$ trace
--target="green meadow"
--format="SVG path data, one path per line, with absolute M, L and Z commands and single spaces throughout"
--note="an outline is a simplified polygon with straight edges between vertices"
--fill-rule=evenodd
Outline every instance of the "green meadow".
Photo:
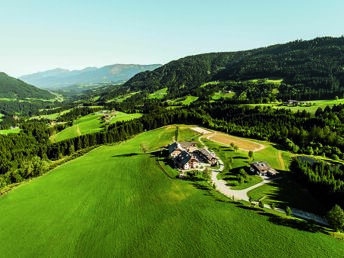
M 199 98 L 195 96 L 188 95 L 188 96 L 183 97 L 175 99 L 176 100 L 170 100 L 166 101 L 170 104 L 175 105 L 189 105 L 193 102 L 194 102 Z
M 143 115 L 139 113 L 137 113 L 129 114 L 117 111 L 116 114 L 117 115 L 110 120 L 110 124 L 112 124 L 118 122 L 122 122 L 132 120 L 138 118 L 139 118 Z
M 50 137 L 51 141 L 55 142 L 64 140 L 82 135 L 99 131 L 101 131 L 102 122 L 100 119 L 101 115 L 97 115 L 93 113 L 82 117 L 78 119 L 73 122 L 73 126 L 69 127 L 68 127 L 62 131 Z
M 229 99 L 233 97 L 234 95 L 235 97 L 235 92 L 224 92 L 220 91 L 222 92 L 215 92 L 213 96 L 212 95 L 212 100 L 218 100 L 223 98 L 224 99 Z
M 305 110 L 306 111 L 314 114 L 319 107 L 323 109 L 327 108 L 325 107 L 327 106 L 331 107 L 335 105 L 344 104 L 344 99 L 340 99 L 336 100 L 314 100 L 306 102 L 310 104 L 304 104 L 295 106 L 287 105 L 283 105 L 279 102 L 267 104 L 250 104 L 248 105 L 252 107 L 259 106 L 271 106 L 272 108 L 281 109 L 289 109 L 295 112 L 301 111 Z
M 127 99 L 136 94 L 142 92 L 140 91 L 136 92 L 132 92 L 124 95 L 121 95 L 117 97 L 107 101 L 108 103 L 111 102 L 115 101 L 118 102 L 122 102 Z M 99 96 L 98 97 L 99 99 Z
M 103 130 L 104 122 L 100 119 L 103 115 L 99 113 L 93 113 L 82 117 L 74 121 L 72 126 L 67 128 L 60 132 L 50 137 L 51 141 L 56 142 L 83 135 L 96 132 Z M 139 118 L 143 115 L 139 113 L 129 114 L 117 111 L 115 116 L 113 116 L 109 122 L 111 124 L 118 122 L 133 120 L 134 119 Z
M 42 119 L 42 118 L 44 119 L 55 120 L 60 116 L 65 114 L 71 111 L 73 109 L 67 109 L 69 110 L 65 110 L 61 112 L 51 114 L 47 115 L 41 115 L 32 117 L 29 119 Z
M 166 87 L 164 88 L 159 90 L 154 92 L 155 93 L 150 94 L 149 97 L 151 99 L 163 99 L 164 97 L 167 93 L 168 88 Z
M 307 228 L 299 227 L 286 218 L 280 218 L 273 214 L 260 212 L 229 201 L 201 183 L 172 179 L 165 174 L 157 164 L 157 154 L 160 147 L 170 143 L 175 135 L 175 126 L 170 126 L 141 134 L 132 139 L 117 145 L 100 147 L 77 159 L 64 164 L 43 176 L 23 184 L 0 198 L 0 209 L 2 213 L 0 219 L 0 252 L 2 257 L 342 257 L 344 252 L 344 243 L 316 230 L 312 232 Z M 190 131 L 185 132 L 180 128 L 180 140 L 192 136 Z
M 0 130 L 0 134 L 6 135 L 11 134 L 19 133 L 21 129 L 19 128 L 14 128 L 16 129 L 12 129 Z

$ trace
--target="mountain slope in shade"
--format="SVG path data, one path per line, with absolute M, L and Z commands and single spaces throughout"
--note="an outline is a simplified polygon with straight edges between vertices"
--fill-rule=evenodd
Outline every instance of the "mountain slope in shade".
M 89 67 L 81 70 L 77 70 L 55 69 L 23 76 L 19 78 L 26 82 L 34 85 L 41 88 L 52 89 L 58 89 L 73 85 L 82 84 L 112 83 L 117 83 L 126 81 L 136 74 L 145 71 L 150 71 L 155 69 L 161 66 L 160 64 L 142 65 L 130 64 L 113 64 L 115 65 L 110 65 L 99 68 L 93 67 Z
M 11 77 L 6 74 L 2 72 L 0 72 L 0 98 L 10 98 L 23 99 L 27 98 L 44 99 L 52 99 L 56 97 L 54 95 L 47 91 L 28 84 L 18 79 Z

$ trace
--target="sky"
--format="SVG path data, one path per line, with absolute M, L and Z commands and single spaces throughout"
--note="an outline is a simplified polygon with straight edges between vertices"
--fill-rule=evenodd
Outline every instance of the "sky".
M 306 40 L 322 36 L 331 36 L 338 37 L 344 34 L 344 0 L 311 1 L 306 0 L 202 0 L 45 0 L 1 0 L 0 9 L 0 70 L 14 77 L 55 68 L 78 69 L 93 66 L 99 67 L 110 64 L 121 63 L 149 64 L 158 63 L 163 64 L 185 56 L 203 53 L 244 50 L 301 39 Z

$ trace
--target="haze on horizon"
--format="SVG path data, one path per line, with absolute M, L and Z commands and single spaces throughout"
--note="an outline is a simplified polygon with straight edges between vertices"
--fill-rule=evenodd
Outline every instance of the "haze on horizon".
M 152 64 L 157 62 L 162 64 L 189 55 L 210 52 L 235 51 L 254 48 L 301 39 L 305 40 L 323 36 L 333 36 L 337 37 L 342 35 L 344 2 L 339 0 L 317 1 L 304 1 L 290 0 L 282 3 L 270 0 L 256 1 L 252 0 L 234 1 L 223 0 L 205 1 L 190 0 L 186 1 L 148 0 L 144 1 L 136 0 L 119 1 L 115 0 L 100 0 L 96 1 L 80 0 L 69 1 L 65 0 L 34 0 L 30 1 L 12 0 L 1 4 L 0 17 L 1 31 L 0 70 L 16 77 L 26 74 L 57 68 L 80 69 L 91 66 L 101 66 L 118 63 Z

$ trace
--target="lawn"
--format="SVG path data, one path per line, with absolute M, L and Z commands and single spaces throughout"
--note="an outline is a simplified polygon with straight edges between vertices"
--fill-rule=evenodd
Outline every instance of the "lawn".
M 286 219 L 281 219 L 271 214 L 264 214 L 226 201 L 211 190 L 203 190 L 197 182 L 184 181 L 170 178 L 157 166 L 155 150 L 171 141 L 175 133 L 175 127 L 171 126 L 144 133 L 126 142 L 112 146 L 103 146 L 77 159 L 62 165 L 46 175 L 26 183 L 0 198 L 0 209 L 2 213 L 0 219 L 0 251 L 2 257 L 342 257 L 344 250 L 344 243 L 321 233 L 313 233 L 289 223 Z M 141 150 L 144 145 L 146 153 Z
M 248 156 L 248 152 L 239 150 L 235 151 L 230 147 L 222 145 L 207 139 L 203 138 L 203 142 L 220 157 L 224 164 L 224 170 L 218 175 L 219 179 L 225 180 L 232 189 L 239 190 L 247 188 L 256 184 L 262 181 L 262 178 L 256 175 L 251 175 L 249 169 L 249 165 L 251 161 Z M 247 174 L 246 180 L 244 182 L 240 182 L 240 180 L 238 177 L 240 174 L 240 169 L 244 169 Z

